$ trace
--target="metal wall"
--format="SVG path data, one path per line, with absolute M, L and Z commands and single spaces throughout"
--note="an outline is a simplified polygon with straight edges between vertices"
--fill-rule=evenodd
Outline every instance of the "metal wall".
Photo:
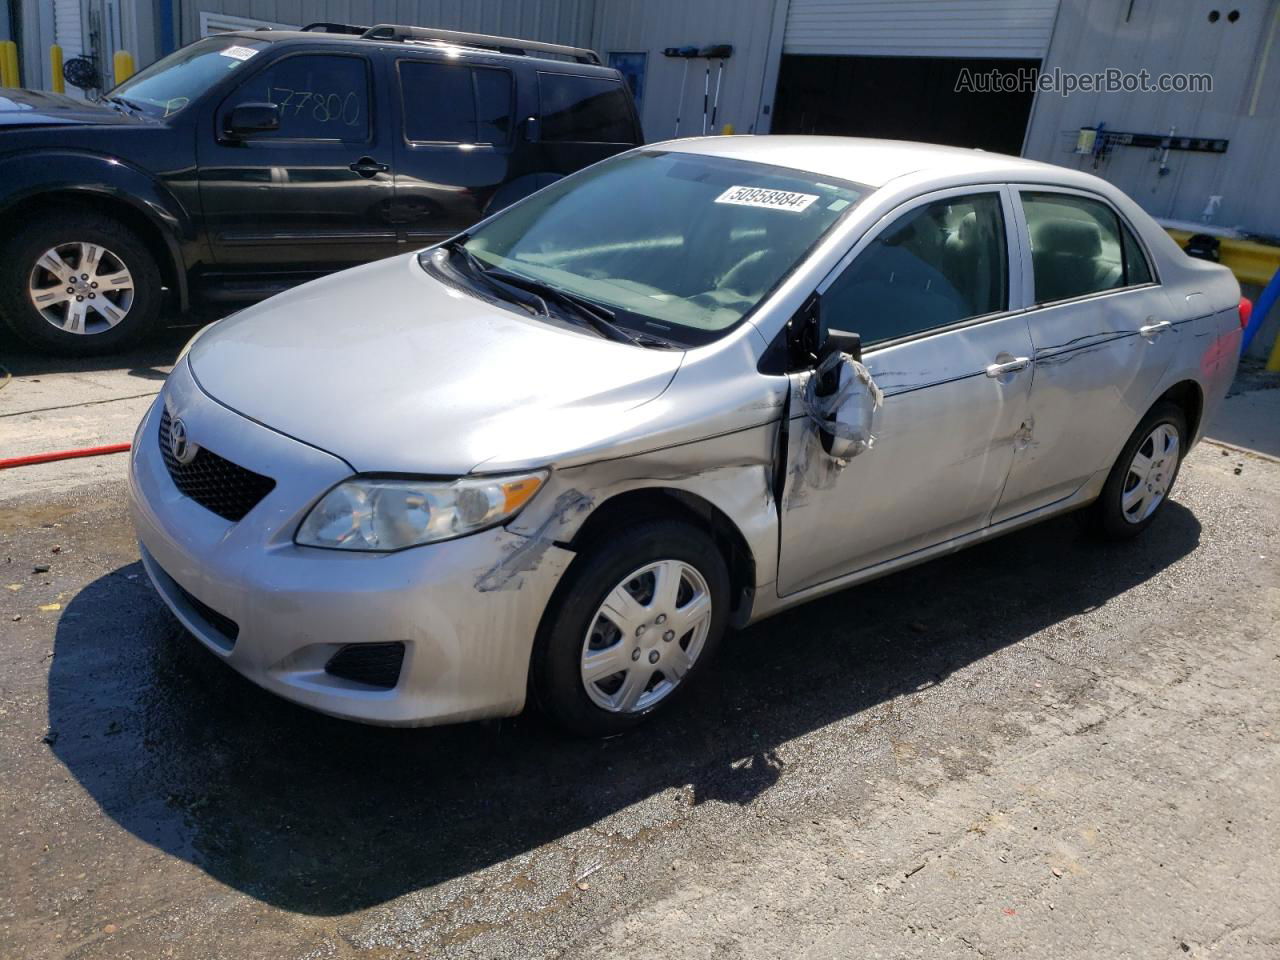
M 1076 93 L 1066 98 L 1042 91 L 1036 98 L 1023 155 L 1097 173 L 1123 189 L 1154 216 L 1199 222 L 1211 196 L 1222 196 L 1220 209 L 1205 222 L 1280 236 L 1280 0 L 1076 0 L 1063 0 L 1046 68 L 1059 67 L 1084 74 L 1113 66 L 1130 71 L 1211 73 L 1213 93 Z M 1230 139 L 1226 155 L 1171 151 L 1168 175 L 1159 176 L 1159 161 L 1151 150 L 1120 146 L 1094 171 L 1092 158 L 1073 156 L 1078 129 L 1102 122 L 1111 130 L 1165 134 L 1174 126 L 1179 135 Z M 1241 14 L 1234 24 L 1226 18 L 1233 9 Z M 1208 21 L 1211 11 L 1218 11 L 1216 23 Z
M 330 21 L 360 24 L 393 23 L 423 25 L 582 45 L 590 41 L 594 0 L 177 0 L 179 7 L 178 35 L 182 44 L 200 37 L 200 12 L 219 13 L 298 26 L 317 21 Z
M 733 55 L 724 63 L 717 129 L 730 122 L 738 133 L 755 132 L 767 59 L 775 28 L 775 0 L 597 0 L 591 45 L 606 57 L 609 52 L 643 52 L 647 54 L 646 82 L 641 116 L 648 142 L 673 137 L 677 106 L 681 112 L 681 136 L 701 134 L 707 60 L 686 60 L 663 57 L 663 48 L 732 43 Z M 710 83 L 713 96 L 718 61 L 711 61 Z M 687 61 L 689 78 L 681 91 L 681 81 Z
M 783 51 L 788 54 L 896 56 L 1042 58 L 1048 45 L 1059 0 L 790 0 Z

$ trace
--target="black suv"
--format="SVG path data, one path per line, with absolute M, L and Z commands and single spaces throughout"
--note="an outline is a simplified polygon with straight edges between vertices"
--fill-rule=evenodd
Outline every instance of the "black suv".
M 417 27 L 378 26 L 367 29 L 323 24 L 297 31 L 260 31 L 222 34 L 190 44 L 137 74 L 94 104 L 34 91 L 5 91 L 0 106 L 0 312 L 15 333 L 36 347 L 78 355 L 110 351 L 143 335 L 160 314 L 164 287 L 182 311 L 194 300 L 249 301 L 324 273 L 438 241 L 575 170 L 643 142 L 633 101 L 623 78 L 587 49 Z

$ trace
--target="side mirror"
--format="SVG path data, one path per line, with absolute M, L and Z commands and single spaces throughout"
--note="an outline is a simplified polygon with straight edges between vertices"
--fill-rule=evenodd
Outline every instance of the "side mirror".
M 281 115 L 279 104 L 262 102 L 260 103 L 242 103 L 233 108 L 225 123 L 225 132 L 232 137 L 241 138 L 257 133 L 279 130 Z
M 819 351 L 819 358 L 814 374 L 806 388 L 805 403 L 810 415 L 817 423 L 819 436 L 823 450 L 837 461 L 845 462 L 870 448 L 874 442 L 873 419 L 883 400 L 883 395 L 861 362 L 861 339 L 859 334 L 829 328 Z

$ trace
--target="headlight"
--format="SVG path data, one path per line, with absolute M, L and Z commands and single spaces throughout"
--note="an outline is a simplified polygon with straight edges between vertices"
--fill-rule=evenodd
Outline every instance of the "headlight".
M 547 477 L 546 471 L 513 476 L 465 478 L 450 482 L 406 479 L 354 478 L 335 486 L 313 507 L 299 528 L 294 540 L 301 545 L 361 551 L 387 551 L 459 537 L 491 527 L 510 519 L 531 499 Z

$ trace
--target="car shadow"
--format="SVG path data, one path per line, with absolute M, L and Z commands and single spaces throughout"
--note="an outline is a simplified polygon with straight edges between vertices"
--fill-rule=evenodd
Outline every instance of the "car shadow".
M 1085 539 L 1069 516 L 799 607 L 726 639 L 719 660 L 692 694 L 656 722 L 628 736 L 600 743 L 569 739 L 531 718 L 433 729 L 377 729 L 324 717 L 270 696 L 215 660 L 171 619 L 136 562 L 92 582 L 69 603 L 59 625 L 48 687 L 51 749 L 108 816 L 146 843 L 195 864 L 221 882 L 278 907 L 313 915 L 334 915 L 366 907 L 487 867 L 561 838 L 667 788 L 692 786 L 694 802 L 750 803 L 784 774 L 776 749 L 796 737 L 946 679 L 952 673 L 1062 620 L 1104 604 L 1187 556 L 1199 543 L 1200 525 L 1189 510 L 1172 501 L 1159 522 L 1135 542 L 1105 545 Z
M 182 348 L 200 327 L 217 318 L 217 314 L 186 314 L 168 319 L 146 338 L 145 342 L 129 349 L 97 356 L 71 357 L 52 355 L 34 351 L 5 330 L 0 330 L 0 363 L 16 377 L 36 377 L 56 373 L 79 373 L 126 369 L 130 376 L 150 380 L 163 380 Z

